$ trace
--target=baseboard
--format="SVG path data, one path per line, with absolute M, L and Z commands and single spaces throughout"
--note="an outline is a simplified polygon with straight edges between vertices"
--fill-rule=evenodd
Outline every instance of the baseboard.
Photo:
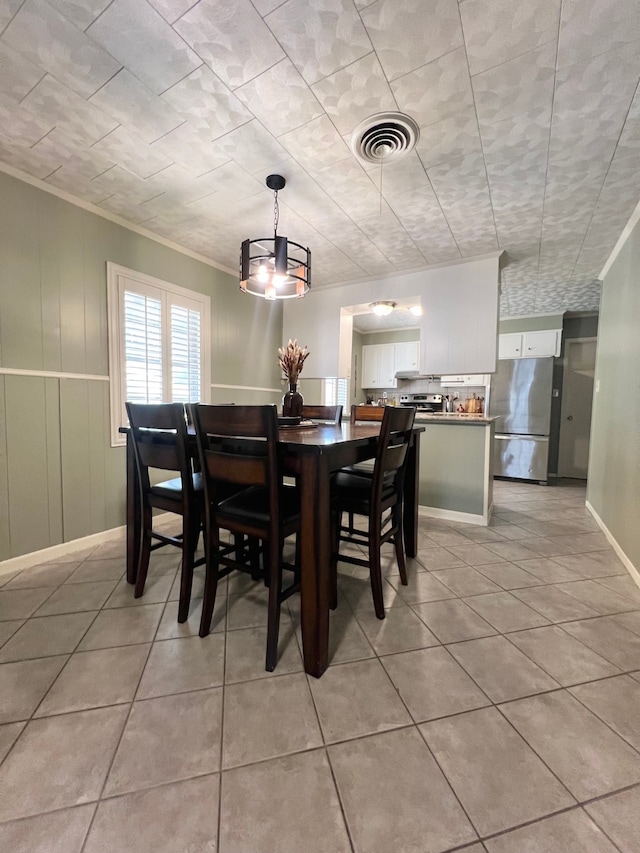
M 607 527 L 588 500 L 585 503 L 586 507 L 591 514 L 619 558 L 638 587 L 640 587 L 640 571 L 631 561 L 622 549 Z
M 0 577 L 6 574 L 50 562 L 54 562 L 62 557 L 72 556 L 76 552 L 82 551 L 89 547 L 98 545 L 124 535 L 126 530 L 125 525 L 93 534 L 77 539 L 62 543 L 0 562 Z
M 472 524 L 482 526 L 488 526 L 488 522 L 491 514 L 492 508 L 489 510 L 488 517 L 478 514 L 467 513 L 439 508 L 419 505 L 419 516 Z

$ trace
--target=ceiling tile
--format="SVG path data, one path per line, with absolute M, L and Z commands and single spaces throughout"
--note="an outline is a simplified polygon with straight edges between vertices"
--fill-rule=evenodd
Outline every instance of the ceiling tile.
M 27 0 L 2 34 L 2 41 L 22 54 L 25 59 L 40 66 L 60 81 L 78 93 L 87 96 L 92 94 L 119 70 L 121 64 L 117 61 L 59 13 L 42 0 Z
M 634 0 L 563 0 L 558 56 L 558 67 L 563 68 L 588 59 L 600 53 L 617 49 L 631 42 L 640 41 L 640 5 Z
M 464 46 L 451 51 L 427 64 L 392 81 L 391 87 L 401 111 L 408 113 L 421 127 L 437 122 L 451 115 L 461 112 L 473 105 L 473 98 L 466 54 Z
M 184 42 L 166 21 L 150 6 L 137 0 L 114 0 L 105 11 L 87 30 L 87 34 L 115 57 L 154 92 L 158 94 L 177 82 L 201 64 L 201 60 Z
M 314 173 L 315 180 L 349 217 L 358 221 L 361 217 L 371 216 L 379 212 L 381 201 L 379 192 L 367 174 L 353 157 L 348 158 Z
M 342 135 L 350 134 L 361 121 L 379 112 L 396 110 L 396 102 L 375 53 L 373 52 L 343 69 L 315 84 L 312 88 L 326 112 Z
M 93 179 L 92 184 L 101 189 L 107 191 L 109 195 L 117 194 L 121 199 L 125 199 L 130 203 L 137 206 L 160 194 L 160 188 L 152 181 L 148 181 L 140 177 L 123 167 L 116 165 L 115 166 Z M 148 210 L 148 219 L 152 214 Z
M 459 4 L 471 74 L 475 75 L 501 64 L 557 38 L 561 0 L 528 0 L 524 3 L 511 0 L 465 0 Z
M 472 81 L 475 100 L 480 125 L 495 123 L 521 114 L 535 112 L 551 115 L 554 88 L 556 49 L 555 43 L 550 43 L 473 77 Z
M 56 9 L 66 17 L 71 22 L 84 31 L 93 22 L 109 4 L 112 0 L 48 0 L 49 5 Z
M 207 182 L 218 197 L 219 201 L 228 198 L 240 199 L 256 195 L 264 191 L 264 184 L 251 175 L 235 162 L 229 162 L 219 167 L 206 175 Z
M 147 0 L 169 23 L 173 23 L 196 4 L 199 0 Z
M 463 41 L 457 0 L 378 0 L 360 13 L 378 55 L 382 66 L 389 80 L 416 69 L 462 45 Z
M 120 126 L 94 144 L 94 148 L 112 158 L 115 162 L 120 164 L 142 178 L 146 178 L 170 165 L 171 160 L 158 149 L 147 144 L 141 139 Z
M 114 163 L 110 158 L 92 148 L 82 144 L 77 137 L 68 134 L 56 127 L 50 133 L 34 146 L 32 150 L 43 157 L 49 157 L 53 168 L 61 167 L 85 179 L 90 180 L 113 167 Z
M 0 41 L 0 94 L 9 96 L 17 101 L 21 100 L 37 83 L 44 75 L 44 71 L 19 53 Z
M 286 159 L 286 152 L 282 146 L 256 119 L 228 133 L 214 142 L 211 147 L 212 152 L 229 160 L 233 160 L 248 171 L 255 172 L 260 169 L 268 171 Z
M 95 204 L 112 194 L 109 190 L 106 190 L 94 184 L 74 171 L 61 167 L 46 178 L 45 182 L 82 200 L 90 203 Z
M 174 24 L 176 30 L 227 86 L 233 89 L 249 81 L 283 58 L 283 51 L 249 0 L 202 0 Z
M 198 132 L 189 122 L 186 122 L 153 143 L 153 149 L 164 154 L 166 158 L 180 164 L 193 175 L 198 176 L 210 171 L 222 165 L 229 160 L 229 157 L 221 153 L 214 151 L 208 136 Z
M 9 128 L 11 139 L 19 146 L 30 147 L 52 130 L 54 123 L 46 118 L 37 116 L 22 106 L 17 104 L 13 99 L 0 95 L 0 130 L 9 139 Z
M 371 51 L 371 44 L 357 12 L 351 0 L 288 0 L 264 19 L 307 83 L 312 84 L 355 61 Z
M 7 164 L 28 174 L 41 179 L 46 178 L 51 172 L 53 168 L 50 157 L 40 155 L 31 148 L 19 144 L 12 138 L 8 138 L 0 131 L 0 159 Z
M 342 160 L 351 155 L 349 149 L 329 118 L 325 115 L 280 137 L 279 140 L 291 155 L 304 168 L 312 173 Z
M 145 209 L 123 197 L 115 193 L 97 204 L 98 206 L 133 223 L 140 224 L 151 218 L 149 212 Z
M 416 153 L 412 152 L 397 160 L 392 159 L 375 168 L 368 171 L 369 177 L 376 187 L 383 192 L 385 198 L 391 201 L 411 190 L 418 192 L 423 191 L 427 198 L 433 194 L 424 166 Z
M 161 97 L 180 114 L 187 118 L 194 129 L 204 134 L 210 139 L 215 139 L 249 121 L 252 115 L 222 81 L 205 64 L 201 66 L 163 93 Z
M 285 58 L 256 78 L 235 90 L 237 96 L 251 112 L 275 136 L 279 136 L 304 124 L 322 115 L 322 108 L 314 94 L 289 59 Z
M 0 7 L 0 31 L 5 28 L 8 23 L 19 9 L 24 0 L 5 0 Z
M 62 128 L 82 141 L 90 144 L 101 138 L 118 126 L 118 122 L 52 77 L 47 74 L 34 88 L 22 102 L 23 107 L 31 112 L 40 119 Z
M 178 126 L 184 121 L 184 117 L 179 115 L 168 103 L 149 89 L 128 71 L 124 68 L 90 98 L 89 102 L 126 127 L 135 132 L 147 142 L 151 142 Z
M 482 150 L 475 109 L 471 108 L 462 113 L 450 117 L 421 129 L 421 134 L 416 149 L 423 164 L 428 168 L 437 164 L 471 154 L 481 154 Z

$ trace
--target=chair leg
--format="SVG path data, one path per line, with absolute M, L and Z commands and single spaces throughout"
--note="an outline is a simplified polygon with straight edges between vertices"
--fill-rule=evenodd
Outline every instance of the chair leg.
M 385 615 L 383 593 L 383 588 L 381 568 L 381 556 L 380 552 L 381 546 L 381 530 L 380 525 L 381 519 L 375 519 L 369 518 L 369 557 L 370 579 L 375 612 L 378 619 L 384 619 Z
M 151 549 L 152 513 L 150 507 L 144 506 L 142 514 L 142 527 L 140 551 L 138 568 L 134 593 L 134 597 L 138 598 L 143 595 L 145 583 L 148 571 Z
M 181 580 L 180 597 L 178 613 L 178 623 L 184 623 L 188 617 L 192 586 L 195 556 L 200 529 L 200 518 L 196 513 L 195 518 L 183 516 L 183 539 L 181 573 Z
M 394 541 L 396 557 L 402 584 L 406 586 L 408 582 L 406 567 L 405 554 L 403 544 L 402 504 L 398 504 L 395 509 L 393 521 L 396 531 L 394 535 Z
M 269 577 L 268 624 L 267 632 L 266 669 L 270 673 L 275 669 L 277 662 L 279 628 L 282 581 L 282 562 L 283 542 L 279 541 L 269 542 L 269 565 L 267 573 Z
M 219 531 L 216 527 L 214 530 L 208 532 L 205 544 L 206 556 L 206 569 L 204 593 L 200 625 L 199 636 L 203 637 L 209 634 L 216 596 L 218 579 L 219 559 Z

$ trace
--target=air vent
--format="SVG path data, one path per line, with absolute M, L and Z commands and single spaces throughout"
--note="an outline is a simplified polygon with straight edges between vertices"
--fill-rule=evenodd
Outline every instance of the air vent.
M 419 127 L 411 117 L 399 112 L 386 112 L 376 114 L 366 119 L 359 124 L 354 131 L 351 138 L 351 148 L 354 154 L 362 161 L 378 164 L 403 157 L 414 148 L 419 138 Z

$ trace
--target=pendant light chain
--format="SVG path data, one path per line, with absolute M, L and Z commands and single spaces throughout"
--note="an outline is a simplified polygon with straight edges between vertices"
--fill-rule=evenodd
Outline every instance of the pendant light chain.
M 277 234 L 277 230 L 279 222 L 279 212 L 278 193 L 277 189 L 274 193 L 274 238 Z

